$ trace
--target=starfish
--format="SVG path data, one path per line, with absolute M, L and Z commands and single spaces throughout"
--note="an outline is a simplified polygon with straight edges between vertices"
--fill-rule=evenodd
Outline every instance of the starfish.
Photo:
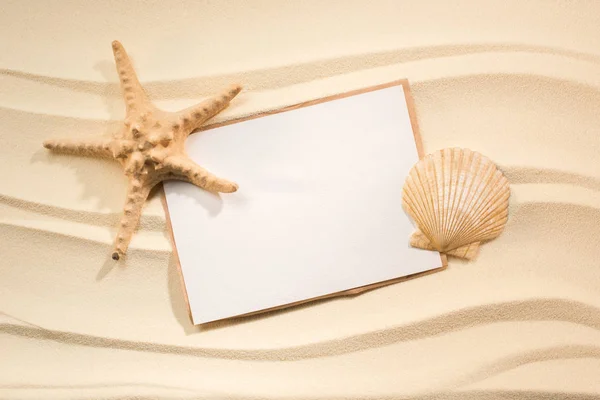
M 228 106 L 230 102 L 241 90 L 241 85 L 232 85 L 218 95 L 210 98 L 196 105 L 177 112 L 169 112 L 159 109 L 152 104 L 138 79 L 129 56 L 120 42 L 114 40 L 112 47 L 123 97 L 125 98 L 126 114 L 122 128 L 110 137 L 99 137 L 91 139 L 68 139 L 48 140 L 44 142 L 44 147 L 54 151 L 76 155 L 98 157 L 113 159 L 122 164 L 125 174 L 129 181 L 124 209 L 114 244 L 112 259 L 118 260 L 125 255 L 132 237 L 139 223 L 143 206 L 152 188 L 158 183 L 168 179 L 184 180 L 210 192 L 231 193 L 238 189 L 237 184 L 218 177 L 197 164 L 188 157 L 185 151 L 185 142 L 188 135 Z

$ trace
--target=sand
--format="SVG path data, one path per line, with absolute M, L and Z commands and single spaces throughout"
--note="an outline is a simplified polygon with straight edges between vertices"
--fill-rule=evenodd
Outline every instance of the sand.
M 599 399 L 600 393 L 600 259 L 597 252 L 600 227 L 600 4 L 592 1 L 436 1 L 356 1 L 150 2 L 4 1 L 0 18 L 0 240 L 0 399 L 128 398 L 132 396 L 173 399 L 268 398 L 311 399 L 353 398 L 386 399 Z M 110 45 L 115 38 L 125 44 L 152 99 L 168 110 L 190 105 L 235 80 L 246 86 L 235 106 L 218 116 L 216 122 L 401 78 L 410 79 L 426 153 L 449 146 L 469 147 L 489 156 L 505 171 L 512 184 L 510 219 L 503 236 L 485 245 L 475 263 L 451 259 L 445 271 L 349 298 L 326 301 L 201 329 L 190 324 L 165 228 L 164 211 L 156 193 L 147 205 L 125 266 L 114 267 L 109 254 L 127 183 L 118 166 L 101 160 L 49 155 L 42 145 L 44 138 L 66 135 L 108 134 L 125 115 Z

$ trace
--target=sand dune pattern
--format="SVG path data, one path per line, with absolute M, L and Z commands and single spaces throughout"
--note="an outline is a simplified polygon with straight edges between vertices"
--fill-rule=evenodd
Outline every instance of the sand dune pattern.
M 9 265 L 0 267 L 0 290 L 4 284 L 17 299 L 0 294 L 0 311 L 6 312 L 8 322 L 0 323 L 0 346 L 15 343 L 23 349 L 24 359 L 35 360 L 26 351 L 53 349 L 66 360 L 75 359 L 78 351 L 92 351 L 99 356 L 98 365 L 108 369 L 112 362 L 132 362 L 138 354 L 152 356 L 157 364 L 170 359 L 189 360 L 200 370 L 218 362 L 254 365 L 258 369 L 271 364 L 292 375 L 303 364 L 306 371 L 327 362 L 352 356 L 365 361 L 364 374 L 375 373 L 370 367 L 386 367 L 370 363 L 371 352 L 413 342 L 440 340 L 451 346 L 472 329 L 497 326 L 497 342 L 502 335 L 502 323 L 510 326 L 544 321 L 551 326 L 567 325 L 600 336 L 600 296 L 588 302 L 550 295 L 525 299 L 515 295 L 514 300 L 498 302 L 481 293 L 481 304 L 445 312 L 416 321 L 314 342 L 310 337 L 303 338 L 303 344 L 270 348 L 248 348 L 202 347 L 201 339 L 188 345 L 164 344 L 158 334 L 155 341 L 139 341 L 76 331 L 45 328 L 37 325 L 48 306 L 39 304 L 47 300 L 35 298 L 36 283 L 17 291 L 8 286 L 19 283 L 17 269 L 33 270 L 39 265 L 19 264 L 19 260 L 36 260 L 33 255 L 16 253 L 67 244 L 83 248 L 85 241 L 109 248 L 110 242 L 104 243 L 75 228 L 67 233 L 52 232 L 37 220 L 43 217 L 74 226 L 81 224 L 110 230 L 120 218 L 120 202 L 109 213 L 46 204 L 42 193 L 22 192 L 12 187 L 0 189 L 0 232 L 14 247 L 7 249 Z M 600 71 L 600 56 L 553 46 L 489 43 L 485 44 L 424 46 L 369 54 L 360 54 L 215 76 L 144 82 L 152 99 L 171 99 L 176 92 L 183 98 L 201 98 L 232 80 L 241 80 L 250 91 L 282 97 L 287 87 L 343 77 L 369 85 L 379 83 L 370 79 L 369 71 L 379 69 L 400 72 L 405 64 L 422 61 L 443 63 L 445 59 L 476 55 L 492 56 L 497 53 L 551 56 L 589 65 Z M 561 343 L 502 354 L 443 382 L 432 382 L 430 391 L 420 391 L 397 387 L 382 395 L 354 395 L 341 388 L 332 395 L 313 393 L 309 396 L 288 393 L 284 397 L 289 399 L 352 398 L 421 400 L 496 399 L 598 399 L 600 394 L 599 386 L 582 387 L 575 391 L 500 388 L 478 389 L 468 388 L 522 367 L 569 360 L 589 361 L 589 368 L 599 368 L 600 344 L 584 344 L 565 337 Z M 138 398 L 234 399 L 279 398 L 275 392 L 272 396 L 242 395 L 224 391 L 220 393 L 200 390 L 196 384 L 172 385 L 170 378 L 150 384 L 136 378 L 92 377 L 81 382 L 62 378 L 59 383 L 2 377 L 0 372 L 0 398 L 24 398 L 30 395 L 53 398 L 130 398 L 130 393 L 138 393 Z M 486 262 L 519 245 L 515 232 L 526 229 L 525 222 L 540 222 L 551 217 L 564 222 L 564 230 L 578 228 L 567 224 L 571 216 L 590 222 L 586 227 L 592 235 L 599 233 L 591 223 L 600 220 L 600 207 L 581 206 L 578 202 L 553 204 L 540 194 L 538 202 L 522 203 L 519 198 L 511 199 L 512 220 L 500 240 L 487 245 L 480 262 L 458 265 L 450 261 L 449 269 L 486 269 Z M 4 163 L 23 163 L 17 171 L 25 176 L 44 137 L 64 129 L 73 130 L 80 124 L 87 129 L 107 132 L 114 127 L 110 121 L 76 118 L 19 110 L 0 103 L 0 112 L 10 122 L 3 129 L 15 128 L 24 134 L 1 139 L 12 144 L 11 152 L 29 152 L 27 160 L 11 153 Z M 521 163 L 504 163 L 499 159 L 499 165 L 512 184 L 549 184 L 583 188 L 592 192 L 600 192 L 600 168 L 582 174 L 581 169 L 550 159 L 547 165 L 532 166 L 525 160 Z M 26 81 L 40 87 L 49 86 L 92 96 L 119 97 L 116 75 L 109 83 L 61 78 L 2 68 L 0 77 L 7 80 Z M 427 152 L 444 143 L 427 126 L 433 116 L 427 112 L 427 92 L 431 86 L 440 90 L 465 77 L 431 75 L 432 79 L 422 78 L 413 87 Z M 542 276 L 562 249 L 550 249 L 543 245 L 550 237 L 539 237 L 535 249 L 543 259 L 538 265 L 522 267 Z M 594 248 L 598 239 L 580 232 L 563 231 L 555 234 L 580 238 L 578 260 L 598 259 Z M 270 320 L 277 320 L 278 313 L 251 320 L 238 328 L 246 335 L 252 336 L 253 327 L 264 334 Z M 166 231 L 164 217 L 147 215 L 142 217 L 139 230 L 158 233 Z M 568 76 L 561 80 L 583 88 L 592 103 L 580 104 L 584 108 L 600 104 L 600 86 L 572 82 Z M 469 78 L 501 86 L 510 74 L 467 74 Z M 536 87 L 553 84 L 547 76 L 514 72 L 516 76 Z M 581 146 L 600 148 L 597 131 L 576 133 Z M 20 123 L 29 119 L 34 126 L 47 127 L 47 131 L 31 133 Z M 33 368 L 41 375 L 53 369 L 50 361 L 42 361 Z M 473 131 L 455 140 L 477 145 L 479 139 Z M 132 257 L 165 251 L 132 248 Z M 153 261 L 154 269 L 167 269 L 164 256 Z M 102 263 L 88 257 L 88 265 L 76 266 L 82 270 Z M 591 272 L 591 284 L 600 284 L 599 272 Z M 108 186 L 106 196 L 118 196 L 121 191 Z M 162 331 L 160 327 L 137 325 L 135 329 Z M 9 362 L 17 364 L 20 355 L 9 351 Z M 90 309 L 102 317 L 102 304 L 94 304 Z M 112 288 L 100 279 L 88 279 L 108 290 Z M 63 279 L 69 279 L 73 266 L 66 265 Z M 318 314 L 318 304 L 301 310 Z M 600 112 L 590 124 L 600 126 Z M 186 330 L 178 326 L 175 332 L 183 337 Z M 18 212 L 28 219 L 10 218 Z M 396 286 L 394 294 L 401 297 L 403 291 Z M 528 114 L 515 110 L 518 117 L 526 118 Z M 464 291 L 471 291 L 470 282 L 465 282 Z M 507 135 L 527 135 L 525 130 Z M 519 262 L 519 258 L 511 258 L 507 263 Z M 203 330 L 190 334 L 202 337 Z M 581 282 L 574 277 L 568 285 Z M 444 274 L 429 279 L 446 279 Z M 14 302 L 28 303 L 23 308 Z M 12 236 L 25 239 L 11 241 Z M 55 178 L 37 176 L 41 180 Z M 429 354 L 435 362 L 437 354 Z M 318 92 L 306 96 L 318 97 Z

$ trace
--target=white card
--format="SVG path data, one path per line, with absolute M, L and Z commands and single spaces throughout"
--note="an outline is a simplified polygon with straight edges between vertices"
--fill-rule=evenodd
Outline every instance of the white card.
M 442 267 L 440 253 L 411 248 L 408 242 L 414 226 L 402 208 L 402 187 L 409 170 L 419 159 L 403 88 L 397 85 L 219 127 L 190 135 L 186 145 L 187 153 L 196 162 L 218 176 L 239 183 L 237 193 L 214 195 L 186 182 L 167 181 L 164 185 L 173 234 L 194 325 L 281 306 Z

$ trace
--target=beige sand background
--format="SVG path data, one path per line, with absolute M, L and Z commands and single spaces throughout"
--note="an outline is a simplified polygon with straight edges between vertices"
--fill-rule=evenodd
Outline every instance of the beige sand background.
M 317 399 L 349 398 L 390 399 L 600 399 L 600 2 L 594 1 L 209 1 L 4 1 L 0 22 L 0 399 L 83 398 L 253 399 L 260 398 Z M 503 167 L 512 183 L 511 217 L 504 235 L 484 247 L 476 263 L 450 260 L 448 270 L 364 294 L 201 329 L 190 325 L 166 230 L 163 210 L 156 194 L 145 209 L 140 233 L 134 238 L 126 265 L 115 266 L 108 257 L 127 183 L 117 165 L 98 160 L 48 155 L 41 145 L 45 138 L 67 135 L 86 136 L 111 132 L 125 114 L 110 48 L 114 38 L 124 42 L 152 99 L 168 110 L 190 105 L 234 80 L 245 84 L 245 92 L 215 122 L 401 78 L 410 79 L 426 153 L 448 146 L 465 146 L 485 153 Z

